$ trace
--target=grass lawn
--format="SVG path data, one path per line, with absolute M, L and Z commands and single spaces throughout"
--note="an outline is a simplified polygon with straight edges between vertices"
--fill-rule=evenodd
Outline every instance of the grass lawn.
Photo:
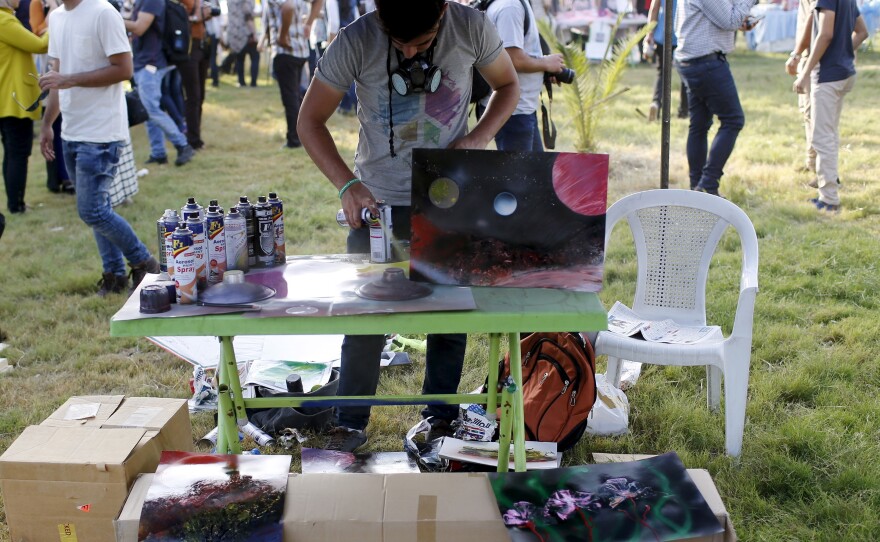
M 836 216 L 820 215 L 805 201 L 815 193 L 801 185 L 810 177 L 794 171 L 802 162 L 803 133 L 783 56 L 739 51 L 730 57 L 747 120 L 722 180 L 721 191 L 748 213 L 758 231 L 761 261 L 743 455 L 737 462 L 724 455 L 723 415 L 706 411 L 704 369 L 648 367 L 628 394 L 632 407 L 629 435 L 611 438 L 585 438 L 565 459 L 566 465 L 587 462 L 591 452 L 634 453 L 678 452 L 687 467 L 710 469 L 741 538 L 747 541 L 876 541 L 880 513 L 880 306 L 880 180 L 880 54 L 870 52 L 859 55 L 859 80 L 842 113 L 840 158 L 843 212 Z M 27 201 L 34 209 L 24 215 L 7 215 L 8 225 L 0 246 L 0 340 L 10 345 L 2 354 L 15 369 L 0 376 L 0 453 L 30 424 L 38 424 L 71 395 L 120 394 L 187 398 L 191 367 L 143 339 L 109 337 L 109 320 L 125 299 L 120 295 L 101 300 L 94 295 L 101 268 L 92 233 L 78 220 L 73 198 L 46 191 L 44 166 L 35 143 Z M 187 167 L 152 166 L 132 204 L 118 208 L 152 249 L 155 245 L 155 222 L 165 208 L 179 208 L 190 195 L 203 203 L 216 198 L 227 208 L 242 193 L 254 198 L 275 189 L 286 203 L 287 253 L 293 255 L 344 251 L 345 230 L 334 222 L 339 199 L 302 150 L 282 151 L 284 124 L 278 88 L 268 84 L 263 72 L 258 89 L 238 89 L 227 75 L 219 88 L 210 88 L 204 110 L 203 136 L 208 146 Z M 660 125 L 647 123 L 635 110 L 647 111 L 655 69 L 640 65 L 626 72 L 623 84 L 631 89 L 604 109 L 598 135 L 599 151 L 610 154 L 609 203 L 635 191 L 659 187 Z M 729 237 L 710 273 L 709 320 L 731 331 L 738 279 L 739 249 Z M 635 275 L 634 251 L 620 230 L 608 255 L 604 303 L 632 300 Z M 374 408 L 367 450 L 399 450 L 401 434 L 418 420 L 418 407 Z M 685 141 L 688 121 L 672 119 L 671 188 L 687 187 Z M 420 390 L 423 360 L 416 355 L 414 366 L 385 370 L 380 386 L 387 393 Z M 486 337 L 472 336 L 461 390 L 472 389 L 485 378 Z M 329 123 L 344 157 L 354 156 L 358 125 L 352 117 L 334 116 Z M 560 152 L 572 149 L 565 111 L 556 105 Z M 135 155 L 141 167 L 149 152 L 144 127 L 133 128 Z M 214 427 L 210 414 L 193 415 L 194 440 Z M 0 540 L 8 540 L 3 511 L 0 507 Z M 320 445 L 322 437 L 311 435 L 308 445 Z M 295 472 L 299 467 L 299 451 L 293 450 Z

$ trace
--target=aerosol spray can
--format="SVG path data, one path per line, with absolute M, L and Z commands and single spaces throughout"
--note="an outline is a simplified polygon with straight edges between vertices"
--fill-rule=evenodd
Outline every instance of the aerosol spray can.
M 241 428 L 243 433 L 249 436 L 260 446 L 265 446 L 274 444 L 275 440 L 272 436 L 266 433 L 261 429 L 249 421 L 248 423 Z
M 206 251 L 208 267 L 207 272 L 207 280 L 208 284 L 216 284 L 221 282 L 227 266 L 224 221 L 224 217 L 217 206 L 212 205 L 208 207 L 206 215 L 206 228 L 207 232 L 206 247 Z
M 187 213 L 193 212 L 197 212 L 200 220 L 204 220 L 205 212 L 203 206 L 197 203 L 195 197 L 189 197 L 185 205 L 181 208 L 181 212 L 180 216 L 185 217 L 187 216 Z
M 275 247 L 275 265 L 284 265 L 286 261 L 286 253 L 284 229 L 284 222 L 283 203 L 275 192 L 269 192 L 268 202 L 271 206 L 274 231 Z
M 253 207 L 249 201 L 247 196 L 240 196 L 239 201 L 237 205 L 239 213 L 244 217 L 246 223 L 247 239 L 247 250 L 248 266 L 253 268 L 256 264 L 255 250 L 254 243 L 255 225 Z
M 177 211 L 173 209 L 166 209 L 163 215 L 157 221 L 157 233 L 158 249 L 160 264 L 160 272 L 173 273 L 173 265 L 169 265 L 169 255 L 171 247 L 171 237 L 173 233 L 180 221 Z
M 218 211 L 221 215 L 225 214 L 222 206 L 220 206 L 218 200 L 214 199 L 213 199 L 209 201 L 209 207 L 213 206 L 218 208 Z
M 204 289 L 207 285 L 206 246 L 205 224 L 199 216 L 198 212 L 192 211 L 185 214 L 187 228 L 192 232 L 193 240 L 193 247 L 196 260 L 197 280 L 199 289 Z
M 248 247 L 246 221 L 239 211 L 237 207 L 232 207 L 227 215 L 225 216 L 224 225 L 226 244 L 226 252 L 227 270 L 240 270 L 246 273 L 249 269 L 248 258 Z
M 391 207 L 383 203 L 377 203 L 379 212 L 378 216 L 374 215 L 366 208 L 362 209 L 361 215 L 362 223 L 369 227 L 370 243 L 370 261 L 376 263 L 388 263 L 394 261 L 392 249 L 392 230 Z M 345 216 L 344 212 L 341 208 L 337 213 L 336 219 L 339 226 L 349 226 Z
M 196 259 L 193 243 L 193 232 L 187 228 L 186 223 L 181 223 L 172 235 L 173 259 L 175 272 L 174 277 L 178 304 L 195 304 L 198 293 L 197 282 Z
M 267 196 L 259 196 L 257 204 L 253 207 L 255 228 L 254 233 L 254 248 L 257 267 L 272 267 L 275 263 L 275 241 L 271 207 L 267 200 Z

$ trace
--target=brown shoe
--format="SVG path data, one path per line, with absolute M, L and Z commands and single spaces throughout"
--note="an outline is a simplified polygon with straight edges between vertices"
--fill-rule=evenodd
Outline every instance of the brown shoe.
M 98 297 L 105 297 L 110 294 L 121 293 L 125 291 L 128 283 L 128 277 L 124 275 L 115 275 L 112 273 L 103 273 L 102 278 L 98 282 L 99 289 L 97 293 Z
M 159 262 L 152 256 L 147 260 L 131 266 L 130 276 L 132 284 L 129 290 L 129 296 L 137 288 L 147 273 L 158 274 L 160 270 Z

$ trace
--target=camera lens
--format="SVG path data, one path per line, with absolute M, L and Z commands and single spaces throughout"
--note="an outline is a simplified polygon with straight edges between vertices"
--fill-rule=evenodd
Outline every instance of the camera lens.
M 216 17 L 221 15 L 221 8 L 217 7 L 211 7 L 210 14 L 211 12 L 211 16 Z
M 563 68 L 562 70 L 555 75 L 557 81 L 567 84 L 571 84 L 573 81 L 575 76 L 575 72 L 571 69 L 567 68 Z

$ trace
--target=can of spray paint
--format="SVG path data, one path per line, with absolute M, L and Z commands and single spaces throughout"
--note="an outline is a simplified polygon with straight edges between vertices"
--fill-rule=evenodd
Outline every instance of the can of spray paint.
M 213 199 L 209 201 L 209 207 L 213 206 L 218 208 L 218 212 L 222 215 L 224 214 L 224 210 L 222 206 L 220 206 L 218 200 L 214 199 Z
M 246 222 L 247 238 L 247 254 L 249 267 L 254 267 L 256 263 L 254 241 L 255 229 L 255 225 L 253 207 L 249 201 L 247 196 L 240 196 L 239 201 L 237 205 L 239 212 L 244 218 Z
M 275 444 L 275 439 L 251 422 L 249 422 L 241 428 L 243 433 L 249 436 L 260 446 L 265 446 Z
M 248 248 L 246 220 L 241 214 L 237 207 L 232 207 L 224 220 L 224 225 L 226 244 L 226 252 L 227 270 L 239 270 L 245 272 L 249 271 L 248 256 Z
M 370 261 L 376 263 L 388 263 L 394 261 L 392 246 L 393 237 L 392 232 L 391 207 L 380 201 L 377 205 L 379 211 L 379 215 L 374 215 L 366 208 L 362 209 L 361 214 L 362 223 L 369 228 L 370 242 Z M 349 226 L 342 208 L 337 212 L 336 221 L 341 226 Z
M 186 218 L 187 213 L 193 212 L 197 212 L 200 220 L 204 220 L 205 212 L 203 206 L 197 203 L 195 197 L 189 197 L 185 205 L 181 209 L 180 216 Z
M 208 284 L 216 284 L 221 282 L 227 266 L 224 221 L 224 217 L 217 206 L 212 205 L 208 207 L 206 215 L 206 240 L 207 280 Z
M 259 196 L 257 204 L 253 207 L 255 228 L 254 233 L 254 248 L 257 267 L 272 267 L 275 263 L 275 241 L 271 207 L 267 200 L 267 196 Z
M 180 221 L 177 211 L 173 209 L 166 209 L 163 215 L 157 221 L 157 231 L 158 251 L 160 263 L 160 272 L 172 273 L 169 264 L 169 255 L 171 244 L 170 238 Z
M 181 304 L 195 304 L 198 294 L 195 250 L 193 244 L 193 232 L 187 228 L 186 223 L 181 223 L 172 235 L 172 239 L 174 270 L 174 276 L 177 298 L 177 302 Z
M 200 219 L 198 212 L 192 211 L 185 214 L 187 228 L 192 232 L 193 238 L 193 247 L 196 260 L 197 280 L 199 289 L 204 289 L 207 285 L 206 246 L 205 222 Z
M 268 202 L 271 206 L 274 231 L 275 245 L 275 265 L 284 265 L 286 261 L 286 253 L 284 229 L 284 222 L 283 203 L 275 192 L 269 192 Z

